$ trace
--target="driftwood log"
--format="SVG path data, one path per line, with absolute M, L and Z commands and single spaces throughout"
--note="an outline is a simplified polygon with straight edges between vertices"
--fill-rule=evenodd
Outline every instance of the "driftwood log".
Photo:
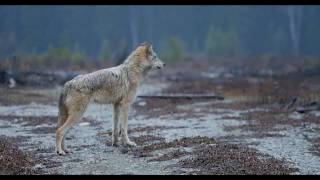
M 0 70 L 0 84 L 10 84 L 10 81 L 14 80 L 17 84 L 17 85 L 26 86 L 39 86 L 52 87 L 56 85 L 62 85 L 67 81 L 71 79 L 80 74 L 80 72 L 76 72 L 52 71 L 43 71 L 33 70 L 23 71 L 15 70 L 17 71 L 4 70 Z
M 302 106 L 295 108 L 295 111 L 299 113 L 306 113 L 312 111 L 319 111 L 320 109 L 320 102 L 314 101 L 311 102 L 306 104 Z
M 300 107 L 296 109 L 296 112 L 301 113 L 307 113 L 308 112 L 320 110 L 320 107 Z
M 140 95 L 136 97 L 141 98 L 145 98 L 162 99 L 205 99 L 210 100 L 208 99 L 220 100 L 224 100 L 224 97 L 219 95 L 213 94 L 160 94 L 156 95 Z
M 320 103 L 315 101 L 308 104 L 308 105 L 304 107 L 300 107 L 296 108 L 296 111 L 300 113 L 306 113 L 312 111 L 319 111 L 320 109 Z

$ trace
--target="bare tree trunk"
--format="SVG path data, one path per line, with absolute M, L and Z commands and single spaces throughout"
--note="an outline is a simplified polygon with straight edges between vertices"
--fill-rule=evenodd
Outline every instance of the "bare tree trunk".
M 300 54 L 300 45 L 301 27 L 301 15 L 302 15 L 301 11 L 301 7 L 297 6 L 289 6 L 288 9 L 289 27 L 290 31 L 290 35 L 292 42 L 292 46 L 294 55 L 297 56 Z
M 132 43 L 132 45 L 131 49 L 133 49 L 137 46 L 138 42 L 138 20 L 137 13 L 135 7 L 131 6 L 130 6 L 129 23 L 130 26 L 129 27 Z
M 192 45 L 193 49 L 192 47 L 194 53 L 199 52 L 199 40 L 196 36 L 194 39 L 193 37 L 193 47 Z
M 154 15 L 153 11 L 153 7 L 150 7 L 146 9 L 147 26 L 147 37 L 149 42 L 150 40 L 150 43 L 153 43 L 153 22 L 154 18 L 153 13 Z

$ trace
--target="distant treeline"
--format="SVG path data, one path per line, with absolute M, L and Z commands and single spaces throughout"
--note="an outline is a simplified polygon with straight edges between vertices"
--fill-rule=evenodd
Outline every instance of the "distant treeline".
M 190 56 L 199 56 L 208 57 L 225 56 L 229 57 L 240 56 L 272 55 L 277 56 L 320 56 L 320 6 L 83 6 L 26 6 L 8 6 L 2 5 L 0 9 L 0 59 L 15 56 L 29 56 L 58 57 L 62 55 L 62 59 L 71 59 L 76 62 L 86 59 L 104 60 L 109 59 L 121 59 L 139 43 L 145 41 L 152 42 L 161 56 L 167 59 L 178 60 Z

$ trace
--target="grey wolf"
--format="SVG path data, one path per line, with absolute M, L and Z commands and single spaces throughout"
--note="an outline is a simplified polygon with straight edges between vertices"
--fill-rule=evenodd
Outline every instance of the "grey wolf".
M 135 146 L 137 145 L 129 140 L 127 131 L 128 125 L 128 115 L 129 109 L 135 98 L 137 91 L 143 80 L 151 69 L 162 69 L 166 65 L 161 61 L 153 50 L 152 45 L 148 43 L 143 43 L 136 48 L 125 60 L 123 63 L 117 66 L 100 70 L 86 74 L 80 75 L 65 83 L 59 99 L 59 103 L 58 126 L 56 132 L 56 151 L 60 156 L 70 152 L 66 147 L 64 140 L 67 133 L 81 118 L 87 107 L 91 101 L 95 101 L 112 104 L 113 108 L 112 146 L 118 146 L 119 140 L 122 145 Z

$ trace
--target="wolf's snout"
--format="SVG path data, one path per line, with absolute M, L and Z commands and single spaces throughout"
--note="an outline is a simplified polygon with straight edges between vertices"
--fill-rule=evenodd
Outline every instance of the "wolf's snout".
M 156 65 L 156 68 L 160 69 L 164 67 L 166 64 L 165 63 L 161 63 L 161 64 Z

